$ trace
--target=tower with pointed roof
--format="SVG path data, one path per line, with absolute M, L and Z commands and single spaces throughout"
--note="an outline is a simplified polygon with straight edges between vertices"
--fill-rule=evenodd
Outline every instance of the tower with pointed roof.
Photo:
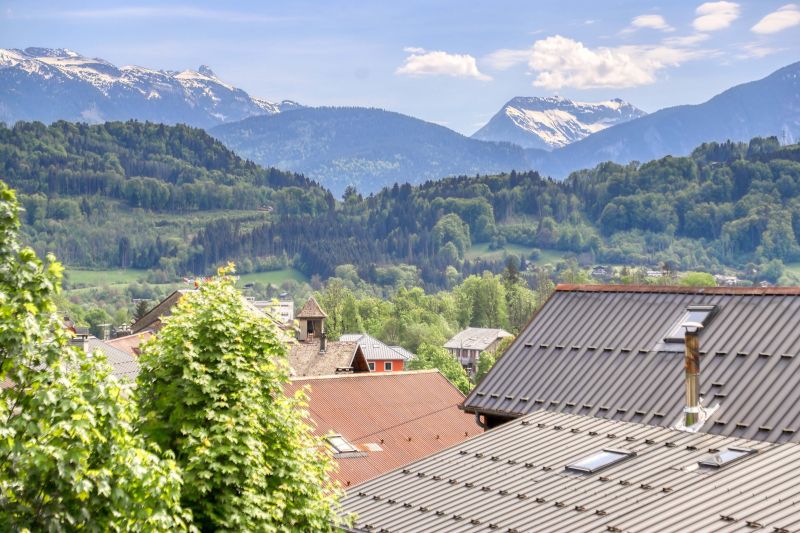
M 328 316 L 321 308 L 316 300 L 312 295 L 295 317 L 299 322 L 298 340 L 303 341 L 313 340 L 322 338 L 325 330 L 325 320 Z

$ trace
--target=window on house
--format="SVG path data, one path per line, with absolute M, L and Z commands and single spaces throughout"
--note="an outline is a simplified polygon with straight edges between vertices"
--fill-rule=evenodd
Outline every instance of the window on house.
M 664 342 L 669 343 L 684 343 L 686 330 L 685 325 L 689 323 L 699 323 L 705 326 L 713 316 L 716 311 L 716 306 L 710 306 L 692 305 L 687 308 L 680 319 L 673 325 L 668 333 L 664 338 Z
M 325 438 L 328 443 L 334 451 L 336 453 L 350 453 L 359 451 L 357 448 L 341 435 L 333 434 L 335 435 L 330 435 Z
M 699 465 L 712 468 L 720 468 L 728 465 L 756 452 L 755 450 L 743 448 L 728 447 L 723 449 L 718 452 L 711 454 L 699 461 Z
M 570 464 L 566 465 L 565 469 L 571 471 L 579 473 L 588 474 L 594 473 L 625 460 L 636 455 L 635 452 L 624 450 L 604 449 Z
M 384 362 L 384 371 L 392 371 L 392 362 Z
M 368 362 L 368 367 L 370 371 L 375 371 L 375 363 L 373 362 Z

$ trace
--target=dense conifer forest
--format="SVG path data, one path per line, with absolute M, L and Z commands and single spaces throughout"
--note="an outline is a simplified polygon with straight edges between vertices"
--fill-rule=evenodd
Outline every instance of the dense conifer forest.
M 378 284 L 386 281 L 385 265 L 406 264 L 416 268 L 422 285 L 439 289 L 453 285 L 453 269 L 461 280 L 470 274 L 503 270 L 505 260 L 470 257 L 469 249 L 481 242 L 498 251 L 511 244 L 530 250 L 566 251 L 585 263 L 666 266 L 671 269 L 721 271 L 727 268 L 777 280 L 784 263 L 800 260 L 800 145 L 781 146 L 775 138 L 757 138 L 748 143 L 710 143 L 699 146 L 689 157 L 668 157 L 654 161 L 624 165 L 605 163 L 576 173 L 560 182 L 529 172 L 489 176 L 453 177 L 416 186 L 396 185 L 365 197 L 349 187 L 341 200 L 300 175 L 260 167 L 235 155 L 200 129 L 130 121 L 91 125 L 57 122 L 49 126 L 34 122 L 0 127 L 0 177 L 18 192 L 24 209 L 24 235 L 39 253 L 52 251 L 68 265 L 93 268 L 149 268 L 173 276 L 207 273 L 226 260 L 241 260 L 260 268 L 290 264 L 309 276 L 331 277 L 340 264 L 354 265 L 361 279 Z

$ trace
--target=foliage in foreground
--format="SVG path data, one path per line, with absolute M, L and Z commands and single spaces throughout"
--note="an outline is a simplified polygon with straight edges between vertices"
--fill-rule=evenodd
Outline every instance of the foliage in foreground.
M 319 451 L 320 446 L 303 420 L 304 406 L 302 396 L 287 398 L 281 386 L 289 380 L 285 350 L 270 321 L 254 312 L 243 310 L 243 299 L 230 278 L 222 276 L 207 282 L 198 290 L 183 297 L 159 334 L 144 347 L 137 391 L 143 419 L 142 431 L 163 449 L 173 451 L 184 473 L 182 503 L 192 510 L 196 525 L 203 530 L 256 531 L 330 531 L 336 519 L 336 493 L 327 475 L 332 461 Z
M 174 461 L 161 458 L 150 450 L 132 428 L 136 413 L 127 388 L 110 376 L 110 368 L 100 354 L 87 354 L 70 346 L 55 313 L 53 297 L 60 283 L 61 267 L 51 256 L 45 266 L 32 250 L 19 245 L 18 206 L 13 192 L 0 181 L 0 380 L 11 385 L 0 390 L 0 529 L 7 531 L 25 530 L 42 531 L 82 530 L 87 531 L 178 531 L 187 529 L 190 517 L 179 505 L 181 478 Z
M 467 394 L 471 388 L 469 379 L 464 369 L 456 358 L 455 358 L 445 349 L 441 347 L 427 344 L 423 344 L 419 349 L 415 358 L 410 361 L 409 366 L 409 370 L 433 369 L 437 369 L 455 386 L 463 393 Z

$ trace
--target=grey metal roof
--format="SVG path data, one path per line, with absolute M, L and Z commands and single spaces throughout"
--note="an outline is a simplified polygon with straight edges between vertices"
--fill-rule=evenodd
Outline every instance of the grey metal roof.
M 99 350 L 105 355 L 112 368 L 112 373 L 115 377 L 135 380 L 139 372 L 139 366 L 137 358 L 130 354 L 112 346 L 94 337 L 87 338 L 87 350 L 92 351 Z
M 400 351 L 367 334 L 342 334 L 339 340 L 343 342 L 357 342 L 362 349 L 367 360 L 410 360 L 414 355 L 405 350 Z
M 700 334 L 701 366 L 699 387 L 706 406 L 721 405 L 701 430 L 712 433 L 777 442 L 800 440 L 800 307 L 800 289 L 707 289 L 607 286 L 560 286 L 492 369 L 465 400 L 466 411 L 517 416 L 540 409 L 671 427 L 680 415 L 684 401 L 683 353 L 657 351 L 657 345 L 689 304 L 715 304 L 719 311 Z
M 358 514 L 351 531 L 435 532 L 566 532 L 623 531 L 627 532 L 800 531 L 800 445 L 793 443 L 775 444 L 714 435 L 682 432 L 652 426 L 543 411 L 536 412 L 350 489 L 343 501 L 343 512 Z M 591 475 L 567 473 L 564 466 L 606 448 L 634 451 L 635 456 Z M 758 450 L 754 454 L 719 469 L 701 467 L 697 464 L 712 451 L 731 446 Z
M 513 334 L 501 329 L 491 328 L 481 328 L 469 327 L 454 336 L 445 343 L 444 347 L 452 349 L 463 349 L 484 350 L 499 338 L 509 337 Z
M 416 356 L 415 354 L 406 349 L 401 346 L 390 346 L 390 348 L 396 351 L 402 355 L 406 360 L 411 360 L 415 358 Z

